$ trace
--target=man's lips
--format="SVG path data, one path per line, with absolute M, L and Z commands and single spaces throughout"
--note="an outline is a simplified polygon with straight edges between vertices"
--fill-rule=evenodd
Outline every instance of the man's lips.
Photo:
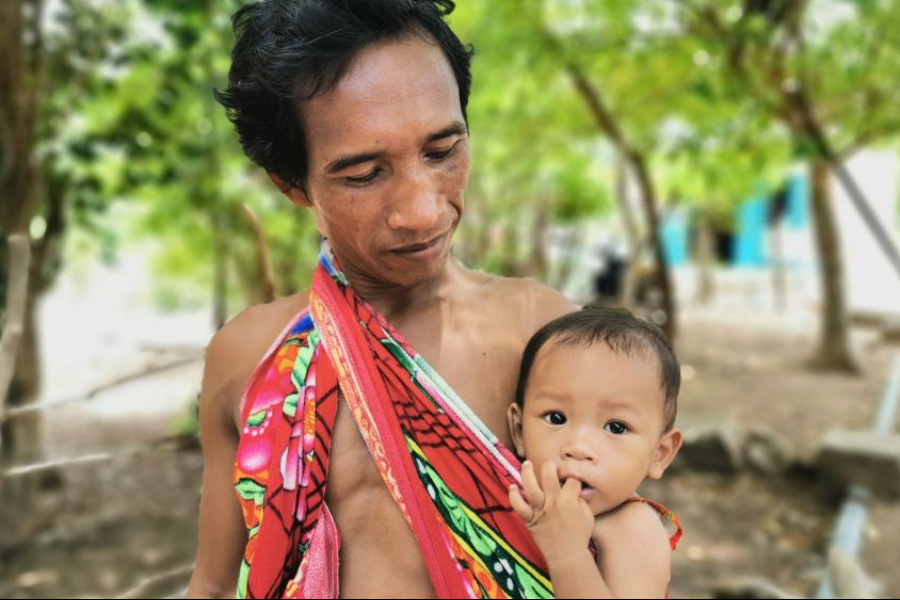
M 420 243 L 408 245 L 392 249 L 391 251 L 397 253 L 408 253 L 420 251 L 429 248 L 443 238 L 447 234 L 442 234 L 436 237 L 435 237 L 428 241 Z

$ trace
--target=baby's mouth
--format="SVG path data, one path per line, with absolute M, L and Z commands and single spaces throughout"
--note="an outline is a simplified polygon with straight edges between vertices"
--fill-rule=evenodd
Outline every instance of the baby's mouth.
M 576 477 L 570 478 L 564 478 L 559 481 L 561 487 L 563 487 L 568 479 L 574 479 L 580 482 L 581 486 L 581 492 L 589 491 L 593 491 L 593 487 L 584 481 Z

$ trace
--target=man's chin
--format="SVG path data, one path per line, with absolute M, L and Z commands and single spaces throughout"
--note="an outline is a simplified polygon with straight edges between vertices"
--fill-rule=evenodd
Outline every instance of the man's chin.
M 391 282 L 400 287 L 408 288 L 427 283 L 441 276 L 447 265 L 449 258 L 449 252 L 444 252 L 433 260 L 426 262 L 419 262 L 411 264 L 404 264 L 403 262 L 391 261 L 389 277 Z
M 441 275 L 447 262 L 446 256 L 431 263 L 414 268 L 403 270 L 394 270 L 391 275 L 392 282 L 399 287 L 408 288 L 427 283 L 433 281 Z

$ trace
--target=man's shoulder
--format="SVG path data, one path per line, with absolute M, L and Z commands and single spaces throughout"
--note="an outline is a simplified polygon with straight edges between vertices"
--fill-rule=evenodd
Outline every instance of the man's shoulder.
M 489 274 L 485 274 L 489 279 L 494 288 L 502 293 L 511 294 L 523 295 L 530 298 L 540 300 L 565 299 L 565 296 L 558 290 L 543 283 L 532 277 L 509 277 Z
M 531 277 L 510 277 L 493 274 L 478 270 L 468 270 L 464 272 L 471 283 L 470 287 L 474 287 L 480 292 L 508 298 L 518 298 L 547 303 L 570 303 L 561 292 Z
M 237 337 L 246 340 L 246 336 L 265 338 L 271 336 L 270 342 L 279 334 L 292 318 L 308 307 L 309 299 L 309 292 L 302 292 L 263 304 L 254 304 L 246 308 L 232 319 L 228 321 L 219 333 L 224 337 Z
M 560 316 L 574 311 L 578 308 L 559 291 L 532 278 L 506 277 L 479 272 L 473 274 L 480 281 L 478 299 L 480 306 L 494 305 L 506 315 L 513 318 L 522 325 L 528 336 L 548 322 Z
M 219 390 L 217 397 L 228 405 L 224 408 L 239 422 L 237 411 L 240 398 L 256 367 L 279 335 L 293 318 L 308 306 L 308 293 L 298 293 L 269 303 L 252 305 L 227 322 L 212 338 L 207 351 L 205 384 Z
M 294 317 L 308 306 L 309 292 L 305 292 L 278 299 L 269 303 L 251 305 L 227 322 L 213 337 L 209 348 L 224 348 L 228 357 L 237 360 L 243 360 L 248 355 L 254 355 L 266 350 Z

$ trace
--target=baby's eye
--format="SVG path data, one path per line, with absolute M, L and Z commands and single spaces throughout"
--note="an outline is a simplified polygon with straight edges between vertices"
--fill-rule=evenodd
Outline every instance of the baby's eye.
M 564 425 L 567 421 L 566 417 L 562 413 L 557 411 L 547 413 L 542 418 L 548 423 L 552 425 Z
M 616 435 L 620 435 L 626 433 L 629 429 L 627 425 L 619 421 L 611 421 L 605 425 L 605 430 Z

